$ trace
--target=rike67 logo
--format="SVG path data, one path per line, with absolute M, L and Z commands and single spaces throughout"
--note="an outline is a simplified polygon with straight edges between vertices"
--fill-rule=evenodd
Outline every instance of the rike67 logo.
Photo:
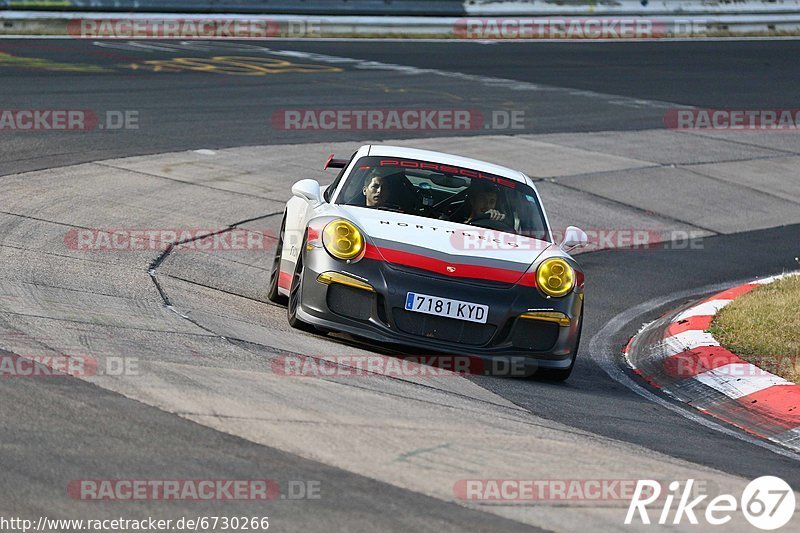
M 680 481 L 673 481 L 669 484 L 666 496 L 661 494 L 662 486 L 660 482 L 652 480 L 639 480 L 624 522 L 627 526 L 637 521 L 643 524 L 655 523 L 662 525 L 670 523 L 676 525 L 688 522 L 693 525 L 699 524 L 698 514 L 710 525 L 724 525 L 731 521 L 735 513 L 740 511 L 751 525 L 762 530 L 773 530 L 786 526 L 793 516 L 796 504 L 795 495 L 789 484 L 780 478 L 773 476 L 762 476 L 751 481 L 744 489 L 739 499 L 730 494 L 720 494 L 705 503 L 708 494 L 702 494 L 693 498 L 694 479 L 688 479 L 682 488 Z M 649 511 L 656 511 L 656 516 L 651 519 Z M 701 503 L 705 508 L 704 513 L 700 514 Z M 673 503 L 678 500 L 673 514 Z M 647 507 L 655 503 L 651 509 Z

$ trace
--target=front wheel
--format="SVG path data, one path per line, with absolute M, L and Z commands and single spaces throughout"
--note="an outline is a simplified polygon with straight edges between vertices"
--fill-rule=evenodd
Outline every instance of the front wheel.
M 298 318 L 297 313 L 302 295 L 302 283 L 304 270 L 303 259 L 303 251 L 306 245 L 304 241 L 299 254 L 291 284 L 287 308 L 287 317 L 290 326 L 297 329 L 308 332 L 315 332 L 315 327 L 307 323 Z

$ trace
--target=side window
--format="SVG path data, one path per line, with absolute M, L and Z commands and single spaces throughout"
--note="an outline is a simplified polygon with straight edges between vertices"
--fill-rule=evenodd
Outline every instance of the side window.
M 354 152 L 346 165 L 340 171 L 337 176 L 334 180 L 326 189 L 323 195 L 325 202 L 330 203 L 332 195 L 338 186 L 347 168 L 350 164 L 355 156 L 357 152 Z

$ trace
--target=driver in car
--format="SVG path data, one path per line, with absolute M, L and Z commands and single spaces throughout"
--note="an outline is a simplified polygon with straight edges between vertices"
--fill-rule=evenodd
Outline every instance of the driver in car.
M 365 205 L 368 207 L 382 207 L 387 205 L 391 191 L 390 192 L 391 185 L 387 177 L 382 175 L 377 169 L 373 169 L 366 177 L 362 191 L 365 198 Z
M 365 205 L 368 207 L 378 207 L 385 204 L 387 195 L 386 189 L 383 185 L 383 180 L 382 176 L 370 173 L 365 181 L 362 192 L 365 197 Z
M 457 222 L 469 223 L 476 219 L 486 219 L 496 221 L 505 221 L 506 215 L 497 209 L 498 194 L 498 190 L 496 185 L 484 179 L 473 179 L 467 191 L 466 200 L 463 207 L 455 212 L 450 221 Z

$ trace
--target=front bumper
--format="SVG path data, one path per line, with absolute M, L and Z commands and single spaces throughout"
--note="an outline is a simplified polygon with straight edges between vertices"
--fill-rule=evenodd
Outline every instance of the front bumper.
M 580 323 L 583 300 L 582 288 L 562 298 L 546 298 L 536 288 L 517 285 L 510 286 L 477 280 L 456 279 L 369 259 L 350 264 L 333 258 L 322 248 L 313 248 L 306 251 L 298 318 L 321 328 L 342 332 L 386 343 L 399 344 L 431 351 L 479 357 L 484 360 L 499 358 L 520 358 L 528 370 L 539 368 L 564 369 L 570 366 L 580 333 Z M 408 311 L 404 307 L 408 291 L 487 305 L 489 309 L 486 325 Z M 318 280 L 319 275 L 328 272 L 343 273 L 372 287 L 374 292 L 335 282 L 324 283 Z M 519 317 L 529 311 L 553 311 L 563 313 L 569 320 L 569 325 L 560 325 L 554 322 Z

